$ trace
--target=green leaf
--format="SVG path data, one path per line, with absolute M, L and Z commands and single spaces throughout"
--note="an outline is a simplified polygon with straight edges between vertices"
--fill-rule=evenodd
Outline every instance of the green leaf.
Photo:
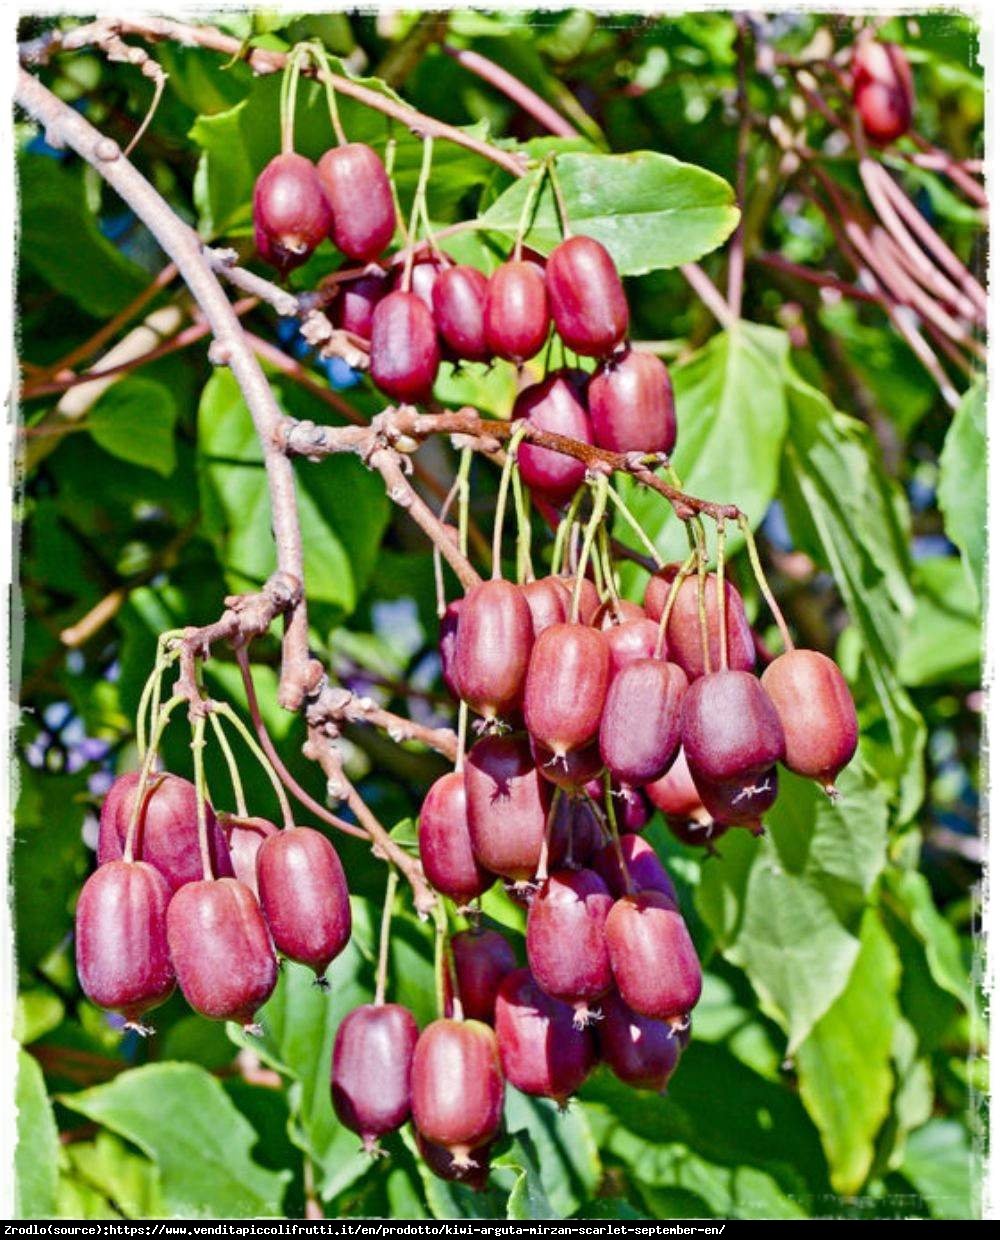
M 786 334 L 773 328 L 741 322 L 735 330 L 719 333 L 687 361 L 671 369 L 678 419 L 678 446 L 671 460 L 689 493 L 739 505 L 756 526 L 775 495 L 788 414 L 782 373 L 789 348 Z M 686 535 L 667 500 L 647 489 L 628 484 L 624 490 L 629 506 L 666 561 L 680 559 L 687 553 Z M 615 533 L 635 545 L 635 537 L 620 520 Z M 734 551 L 742 540 L 734 531 L 729 546 Z
M 19 1051 L 15 1099 L 17 1114 L 17 1142 L 14 1155 L 15 1195 L 15 1217 L 23 1219 L 52 1217 L 55 1213 L 60 1152 L 59 1137 L 42 1070 L 37 1061 L 25 1051 Z
M 918 810 L 924 791 L 923 750 L 927 728 L 899 683 L 897 668 L 904 624 L 914 607 L 910 585 L 905 500 L 885 473 L 870 433 L 862 423 L 838 413 L 823 394 L 788 369 L 789 430 L 781 478 L 781 493 L 791 535 L 797 547 L 834 574 L 842 597 L 861 638 L 864 664 L 876 700 L 872 724 L 885 735 L 883 749 L 888 780 L 899 799 L 899 820 L 908 821 Z
M 719 843 L 720 863 L 705 868 L 696 896 L 697 911 L 715 934 L 727 959 L 745 969 L 766 1014 L 779 1023 L 789 1037 L 788 1053 L 792 1055 L 844 989 L 860 950 L 860 923 L 865 901 L 884 864 L 887 833 L 887 810 L 884 796 L 854 761 L 838 780 L 840 796 L 832 802 L 815 784 L 781 771 L 779 800 L 766 818 L 767 833 L 760 841 L 747 840 L 744 832 L 732 832 Z
M 941 453 L 938 498 L 946 533 L 959 550 L 979 599 L 983 599 L 986 540 L 986 402 L 985 383 L 977 382 L 966 394 L 956 411 Z
M 422 1184 L 432 1218 L 444 1220 L 467 1219 L 494 1219 L 503 1216 L 507 1194 L 490 1185 L 485 1191 L 475 1191 L 463 1184 L 445 1181 L 435 1175 L 419 1153 L 415 1139 L 408 1124 L 401 1133 L 404 1145 L 413 1158 L 417 1174 Z
M 270 498 L 259 443 L 251 419 L 232 374 L 227 370 L 216 372 L 205 386 L 199 410 L 199 473 L 204 509 L 204 531 L 219 546 L 233 589 L 241 590 L 264 581 L 274 569 L 276 561 L 271 528 Z M 351 613 L 375 565 L 379 544 L 388 519 L 389 504 L 380 480 L 368 472 L 357 458 L 336 455 L 320 465 L 310 464 L 298 471 L 298 511 L 303 540 L 306 593 L 311 602 L 333 606 Z
M 82 166 L 66 165 L 40 155 L 23 155 L 18 162 L 20 213 L 19 260 L 97 319 L 107 319 L 121 309 L 148 283 L 149 278 L 103 235 L 86 198 Z M 110 209 L 118 211 L 121 205 L 112 196 L 109 200 Z
M 573 232 L 591 236 L 606 245 L 622 275 L 637 275 L 694 261 L 723 244 L 740 218 L 731 187 L 717 175 L 652 150 L 613 155 L 566 153 L 557 158 L 556 169 Z M 524 201 L 535 182 L 538 173 L 523 177 L 503 193 L 478 219 L 483 228 L 516 237 Z M 562 240 L 562 229 L 550 178 L 546 178 L 538 196 L 525 242 L 530 247 L 546 255 Z
M 553 1101 L 529 1096 L 508 1087 L 505 1108 L 505 1122 L 508 1130 L 516 1136 L 521 1131 L 527 1133 L 533 1150 L 542 1192 L 554 1214 L 546 1217 L 565 1217 L 575 1212 L 586 1199 L 594 1194 L 600 1175 L 600 1164 L 594 1139 L 582 1109 L 574 1104 L 562 1112 Z M 530 1209 L 526 1195 L 538 1196 L 530 1175 L 522 1183 L 520 1208 Z
M 14 1036 L 17 1041 L 25 1046 L 40 1038 L 58 1026 L 63 1018 L 64 1010 L 63 1002 L 53 991 L 40 988 L 30 988 L 18 994 L 14 1020 Z
M 928 967 L 935 983 L 955 998 L 970 1012 L 974 1007 L 972 986 L 968 969 L 963 961 L 960 941 L 955 930 L 936 908 L 927 878 L 922 873 L 892 869 L 887 871 L 884 878 L 886 898 L 893 912 L 924 945 Z
M 943 1118 L 933 1120 L 911 1135 L 900 1172 L 920 1192 L 935 1218 L 952 1220 L 980 1218 L 980 1196 L 981 1174 L 979 1160 L 972 1147 L 968 1133 L 960 1122 Z
M 177 412 L 172 395 L 164 385 L 139 377 L 130 376 L 111 385 L 102 395 L 86 418 L 86 427 L 95 441 L 106 451 L 133 464 L 149 468 L 166 477 L 173 473 L 176 463 L 174 444 L 174 428 Z
M 493 1159 L 494 1168 L 512 1170 L 515 1174 L 507 1205 L 507 1218 L 519 1220 L 541 1219 L 552 1220 L 562 1217 L 553 1207 L 546 1194 L 540 1178 L 537 1155 L 534 1151 L 530 1135 L 525 1129 L 513 1133 L 507 1150 Z
M 63 1105 L 118 1134 L 140 1148 L 159 1169 L 164 1211 L 168 1217 L 207 1218 L 281 1217 L 281 1201 L 288 1174 L 265 1171 L 251 1159 L 251 1150 L 257 1139 L 254 1130 L 231 1103 L 220 1083 L 202 1068 L 190 1064 L 162 1063 L 127 1070 L 106 1084 L 59 1098 Z
M 93 1142 L 74 1142 L 67 1146 L 67 1157 L 74 1176 L 85 1185 L 100 1192 L 103 1198 L 125 1217 L 135 1219 L 159 1217 L 164 1209 L 156 1167 L 150 1160 L 134 1152 L 118 1137 L 107 1131 L 100 1131 Z
M 899 678 L 906 686 L 919 686 L 957 681 L 970 687 L 980 685 L 981 679 L 982 622 L 976 600 L 970 588 L 966 568 L 957 557 L 932 557 L 917 563 L 914 574 L 915 608 L 908 620 L 903 635 L 899 660 Z
M 820 1133 L 829 1164 L 832 1186 L 842 1194 L 855 1194 L 866 1181 L 875 1153 L 875 1138 L 889 1111 L 893 1087 L 892 1051 L 894 1026 L 899 1015 L 894 995 L 899 984 L 900 962 L 894 946 L 875 911 L 869 908 L 862 925 L 860 949 L 846 987 L 798 1049 L 796 1059 L 801 1097 Z

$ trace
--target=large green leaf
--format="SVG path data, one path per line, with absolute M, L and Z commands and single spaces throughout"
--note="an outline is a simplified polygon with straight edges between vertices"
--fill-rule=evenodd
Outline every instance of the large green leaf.
M 901 1172 L 922 1195 L 934 1218 L 952 1220 L 980 1218 L 981 1170 L 967 1130 L 958 1121 L 941 1118 L 932 1120 L 910 1138 Z
M 507 1217 L 511 1219 L 524 1220 L 536 1219 L 551 1220 L 563 1217 L 553 1206 L 546 1193 L 540 1175 L 537 1157 L 529 1134 L 524 1130 L 513 1133 L 508 1149 L 493 1160 L 493 1166 L 498 1169 L 505 1169 L 514 1172 L 513 1185 L 509 1194 L 507 1206 Z
M 205 386 L 199 410 L 199 470 L 204 508 L 204 531 L 219 544 L 233 589 L 244 590 L 264 581 L 275 568 L 269 493 L 256 432 L 236 383 L 229 370 L 217 371 Z M 355 457 L 335 456 L 319 465 L 306 463 L 298 472 L 298 510 L 303 542 L 306 592 L 311 602 L 335 606 L 350 613 L 373 569 L 390 507 L 382 485 Z
M 845 988 L 860 950 L 860 923 L 865 901 L 884 863 L 887 831 L 886 799 L 855 762 L 839 777 L 839 798 L 831 801 L 815 784 L 782 771 L 780 797 L 766 818 L 767 834 L 759 841 L 749 840 L 744 832 L 733 832 L 719 843 L 721 862 L 706 868 L 695 897 L 698 911 L 715 936 L 728 959 L 745 970 L 767 1014 L 779 1023 L 789 1037 L 788 1053 L 793 1053 Z
M 98 1192 L 115 1216 L 135 1219 L 160 1217 L 164 1208 L 160 1188 L 157 1168 L 149 1159 L 135 1152 L 123 1140 L 106 1130 L 100 1130 L 94 1141 L 70 1143 L 66 1152 L 69 1168 L 62 1177 L 61 1192 L 65 1201 L 73 1186 Z
M 131 376 L 110 386 L 87 415 L 86 427 L 95 441 L 107 452 L 131 463 L 152 469 L 166 477 L 175 469 L 174 428 L 177 412 L 171 393 L 163 384 L 139 377 Z
M 774 497 L 788 418 L 783 372 L 788 351 L 787 335 L 773 328 L 742 322 L 731 331 L 719 333 L 687 361 L 672 368 L 678 423 L 678 442 L 672 461 L 689 494 L 739 505 L 756 526 Z M 688 552 L 685 532 L 666 500 L 651 491 L 625 483 L 623 487 L 630 508 L 666 560 L 677 560 Z M 616 532 L 624 541 L 636 541 L 626 525 L 619 521 Z M 733 530 L 728 546 L 737 548 L 741 537 Z
M 899 662 L 899 678 L 907 686 L 960 682 L 971 687 L 981 682 L 982 622 L 977 600 L 970 588 L 966 569 L 958 557 L 930 557 L 917 563 L 914 574 L 915 608 L 907 622 L 902 640 Z
M 983 597 L 986 542 L 986 400 L 985 383 L 977 382 L 966 394 L 956 411 L 941 454 L 938 496 L 947 534 L 959 549 L 978 596 Z
M 786 387 L 789 403 L 789 427 L 781 480 L 782 499 L 795 545 L 833 573 L 847 609 L 860 635 L 864 668 L 870 679 L 877 706 L 874 716 L 874 733 L 884 732 L 884 767 L 899 801 L 898 815 L 905 822 L 918 810 L 924 792 L 923 753 L 926 727 L 899 683 L 897 668 L 904 624 L 914 605 L 910 587 L 905 501 L 885 473 L 871 435 L 862 423 L 838 413 L 823 394 L 788 369 Z
M 40 155 L 23 155 L 18 162 L 20 202 L 19 258 L 24 264 L 37 272 L 55 289 L 71 298 L 86 312 L 98 319 L 108 318 L 124 306 L 148 283 L 148 277 L 103 236 L 94 213 L 87 201 L 82 166 L 67 166 Z M 119 209 L 118 201 L 112 198 L 113 209 Z
M 41 1068 L 35 1058 L 23 1051 L 18 1051 L 15 1099 L 17 1114 L 17 1142 L 14 1153 L 15 1195 L 15 1217 L 22 1219 L 51 1217 L 55 1214 L 60 1152 L 58 1132 Z
M 266 1171 L 253 1161 L 250 1153 L 258 1137 L 250 1125 L 235 1108 L 219 1082 L 202 1068 L 192 1064 L 160 1063 L 125 1071 L 106 1084 L 59 1098 L 64 1105 L 137 1145 L 158 1168 L 165 1213 L 170 1217 L 205 1218 L 280 1217 L 286 1174 Z
M 739 216 L 731 187 L 715 174 L 652 150 L 616 155 L 565 153 L 556 158 L 557 175 L 573 232 L 594 237 L 607 247 L 622 275 L 637 275 L 694 261 L 721 245 L 736 227 Z M 480 217 L 480 226 L 514 238 L 517 233 L 524 203 L 537 178 L 537 172 L 513 184 Z M 562 229 L 550 178 L 540 188 L 525 243 L 546 255 L 562 240 Z
M 922 873 L 892 868 L 886 872 L 884 898 L 892 911 L 924 945 L 928 967 L 935 983 L 971 1011 L 973 1007 L 973 990 L 968 968 L 963 960 L 960 941 L 955 930 L 936 908 L 928 880 Z
M 595 1190 L 600 1177 L 600 1164 L 594 1139 L 582 1109 L 576 1102 L 563 1111 L 548 1099 L 534 1098 L 508 1086 L 505 1107 L 505 1126 L 515 1137 L 521 1132 L 526 1133 L 537 1160 L 538 1186 L 555 1214 L 547 1217 L 565 1217 L 573 1213 Z M 511 1204 L 511 1209 L 533 1209 L 527 1198 L 537 1194 L 531 1169 L 524 1166 L 525 1176 L 516 1192 L 520 1200 Z M 537 1215 L 510 1213 L 510 1217 L 544 1217 Z M 510 1156 L 517 1162 L 517 1154 Z
M 869 909 L 862 924 L 860 950 L 845 989 L 815 1026 L 795 1054 L 801 1096 L 820 1133 L 827 1156 L 833 1187 L 843 1194 L 856 1193 L 865 1182 L 875 1154 L 875 1138 L 889 1111 L 893 1087 L 892 1051 L 894 1026 L 899 1015 L 895 997 L 901 966 L 892 941 L 874 910 Z

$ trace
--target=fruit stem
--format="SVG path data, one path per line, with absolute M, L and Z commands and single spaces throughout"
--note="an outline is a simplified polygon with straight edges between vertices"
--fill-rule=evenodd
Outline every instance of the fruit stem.
M 157 651 L 153 668 L 144 686 L 137 711 L 136 726 L 136 741 L 140 760 L 144 759 L 146 752 L 146 733 L 147 715 L 151 728 L 155 723 L 159 708 L 163 673 L 177 657 L 177 651 L 167 649 L 167 642 L 183 636 L 183 630 L 176 629 L 161 633 L 157 642 Z
M 521 261 L 523 242 L 524 237 L 528 229 L 538 192 L 546 173 L 546 164 L 542 164 L 532 182 L 527 189 L 517 228 L 513 257 L 514 261 Z
M 593 485 L 593 506 L 591 515 L 585 530 L 583 545 L 581 549 L 574 587 L 569 623 L 578 623 L 583 583 L 592 545 L 606 508 L 607 493 L 609 488 L 607 477 L 601 474 Z
M 123 860 L 130 862 L 134 859 L 134 847 L 138 824 L 144 805 L 146 788 L 157 754 L 160 740 L 171 714 L 180 703 L 187 700 L 184 695 L 178 694 L 172 697 L 160 710 L 155 722 L 147 751 L 144 757 L 136 790 L 136 794 L 126 833 L 126 837 L 123 852 Z
M 435 903 L 433 913 L 435 924 L 435 950 L 434 957 L 437 1007 L 439 1015 L 444 1018 L 462 1019 L 462 1011 L 458 991 L 453 958 L 448 941 L 448 926 L 447 913 L 441 900 Z
M 247 726 L 239 717 L 230 704 L 223 702 L 213 702 L 210 707 L 233 725 L 263 768 L 271 782 L 280 805 L 284 829 L 292 829 L 295 824 L 287 794 L 275 770 L 257 741 Z
M 786 653 L 795 648 L 785 619 L 768 583 L 761 564 L 754 536 L 748 518 L 742 512 L 737 520 L 740 529 L 744 535 L 751 564 L 758 586 L 770 609 L 781 636 Z
M 435 586 L 435 594 L 438 618 L 443 617 L 447 605 L 446 601 L 443 571 L 443 560 L 439 545 L 435 542 L 432 547 L 432 558 Z M 438 519 L 443 524 L 446 520 L 452 506 L 460 490 L 460 482 L 457 476 L 444 499 L 438 513 Z
M 459 550 L 463 556 L 468 557 L 469 510 L 470 496 L 469 479 L 473 454 L 472 447 L 462 448 L 456 479 L 458 486 L 458 520 Z
M 531 521 L 525 486 L 515 463 L 512 485 L 517 525 L 517 576 L 520 583 L 534 581 L 534 576 L 531 549 Z
M 406 239 L 408 247 L 401 287 L 406 292 L 410 291 L 412 271 L 414 260 L 418 223 L 425 208 L 426 190 L 431 168 L 433 149 L 433 137 L 424 137 L 423 144 L 421 168 L 413 202 Z
M 347 145 L 347 138 L 342 126 L 339 111 L 339 107 L 332 78 L 328 55 L 325 48 L 319 40 L 314 40 L 310 45 L 310 50 L 319 67 L 323 71 L 320 75 L 323 80 L 332 127 L 339 146 Z
M 303 49 L 302 45 L 296 45 L 289 54 L 282 79 L 280 101 L 281 152 L 286 155 L 294 152 L 294 127 L 298 82 L 300 74 Z
M 193 759 L 197 806 L 198 842 L 204 880 L 209 881 L 214 879 L 208 833 L 206 806 L 208 791 L 204 765 L 205 731 L 205 715 L 199 712 L 192 722 L 192 732 L 191 747 Z
M 556 532 L 551 563 L 552 572 L 557 575 L 561 574 L 564 566 L 564 560 L 568 535 L 587 489 L 584 482 L 577 490 Z
M 688 520 L 688 528 L 694 538 L 697 550 L 698 600 L 699 623 L 702 649 L 703 671 L 707 674 L 711 672 L 710 644 L 708 627 L 706 603 L 707 556 L 705 535 L 700 516 Z
M 507 496 L 519 442 L 527 431 L 527 423 L 522 421 L 514 430 L 509 440 L 499 485 L 493 531 L 492 562 L 492 576 L 494 580 L 502 578 L 502 538 Z
M 535 874 L 536 881 L 543 882 L 548 879 L 548 864 L 553 826 L 560 801 L 563 795 L 563 790 L 557 786 L 554 790 L 549 810 L 546 819 L 546 823 L 538 863 Z M 571 864 L 572 858 L 572 823 L 570 819 L 570 836 L 567 854 L 567 865 Z
M 609 490 L 609 497 L 618 512 L 637 536 L 644 547 L 654 561 L 658 569 L 663 567 L 664 562 L 654 543 L 650 539 L 615 487 L 611 486 Z
M 390 865 L 387 880 L 381 920 L 374 1000 L 375 1006 L 383 1006 L 385 999 L 391 926 L 395 897 L 399 877 L 396 868 Z
M 612 780 L 610 771 L 605 770 L 603 777 L 605 811 L 626 894 L 633 895 L 635 889 L 631 874 L 625 862 L 624 858 L 613 800 Z
M 546 166 L 552 186 L 557 208 L 562 232 L 564 239 L 572 235 L 567 207 L 560 182 L 556 170 L 556 156 L 550 155 L 546 162 Z
M 602 524 L 599 531 L 598 545 L 603 574 L 605 580 L 615 616 L 621 621 L 621 601 L 611 553 L 610 540 L 606 524 Z
M 692 551 L 680 567 L 674 577 L 660 618 L 656 644 L 654 650 L 654 658 L 659 659 L 663 657 L 666 644 L 666 633 L 670 616 L 677 596 L 684 580 L 689 577 L 694 567 L 697 553 Z
M 247 818 L 247 806 L 242 782 L 234 753 L 220 721 L 215 713 L 211 713 L 209 717 L 218 743 L 223 753 L 228 769 L 233 790 L 237 813 L 242 818 Z
M 468 728 L 468 704 L 463 700 L 459 703 L 457 727 L 457 744 L 454 770 L 457 774 L 463 772 Z
M 719 656 L 720 662 L 720 670 L 728 670 L 728 653 L 726 623 L 725 566 L 726 527 L 725 523 L 719 519 L 717 523 L 717 542 L 716 575 L 717 600 L 720 650 Z

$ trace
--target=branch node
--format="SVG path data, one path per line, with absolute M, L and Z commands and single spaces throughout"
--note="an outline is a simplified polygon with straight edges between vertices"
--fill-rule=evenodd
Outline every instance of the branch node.
M 103 137 L 94 145 L 94 154 L 96 158 L 103 162 L 112 162 L 118 159 L 121 153 L 121 149 L 119 145 L 115 140 L 108 137 Z

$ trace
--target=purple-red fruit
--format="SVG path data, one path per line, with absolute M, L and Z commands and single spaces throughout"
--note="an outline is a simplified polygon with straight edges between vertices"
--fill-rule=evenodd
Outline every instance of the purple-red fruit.
M 84 884 L 77 903 L 75 943 L 77 971 L 83 991 L 98 1006 L 122 1013 L 130 1025 L 137 1026 L 143 1013 L 163 1003 L 174 990 L 175 980 L 168 949 L 166 922 L 170 891 L 163 877 L 146 862 L 111 861 L 101 866 Z
M 912 125 L 915 101 L 911 71 L 906 55 L 899 46 L 870 39 L 856 44 L 852 62 L 853 100 L 866 136 L 879 146 L 891 143 L 906 134 Z
M 534 264 L 524 261 L 509 261 L 500 265 L 489 278 L 485 307 L 485 329 L 486 341 L 491 353 L 519 364 L 532 357 L 542 348 L 548 336 L 550 319 L 545 277 Z
M 582 581 L 579 606 L 579 622 L 584 625 L 592 625 L 601 608 L 601 600 L 594 582 L 588 577 L 584 577 Z M 559 579 L 564 581 L 570 594 L 571 600 L 576 585 L 575 578 L 570 576 L 564 576 Z
M 613 982 L 603 928 L 614 900 L 603 880 L 591 870 L 561 870 L 549 876 L 533 900 L 528 915 L 526 941 L 528 964 L 537 982 L 546 993 L 574 1005 L 576 1023 L 582 1028 L 593 1016 L 588 1004 L 607 992 Z
M 340 1121 L 362 1138 L 365 1152 L 377 1153 L 379 1138 L 399 1128 L 410 1115 L 410 1077 L 413 1054 L 420 1033 L 410 1010 L 398 1004 L 366 1004 L 353 1009 L 341 1022 L 334 1041 L 331 1069 L 331 1090 L 334 1109 Z
M 565 755 L 557 756 L 549 747 L 532 739 L 532 751 L 539 769 L 546 779 L 570 794 L 577 793 L 586 785 L 592 782 L 603 771 L 603 764 L 598 745 L 593 742 L 579 748 L 567 751 Z
M 421 807 L 418 824 L 418 841 L 421 861 L 426 875 L 433 887 L 460 905 L 465 905 L 488 889 L 494 877 L 478 864 L 473 853 L 468 821 L 464 775 L 459 772 L 450 772 L 438 778 L 430 788 Z
M 162 874 L 171 890 L 204 877 L 199 845 L 197 796 L 194 784 L 175 775 L 154 773 L 146 785 L 137 825 L 134 850 L 135 857 L 149 863 Z M 98 863 L 102 864 L 122 857 L 140 778 L 140 772 L 130 772 L 117 780 L 110 790 L 101 814 L 98 844 Z M 206 806 L 206 819 L 213 870 L 217 877 L 232 876 L 233 870 L 225 838 L 210 807 Z
M 460 598 L 448 603 L 440 621 L 438 647 L 442 678 L 446 687 L 453 697 L 457 699 L 461 696 L 455 674 L 455 668 L 458 620 L 464 598 Z
M 188 883 L 173 895 L 167 911 L 167 933 L 170 955 L 180 988 L 192 1009 L 213 1020 L 233 1020 L 251 1029 L 257 1009 L 269 998 L 277 982 L 277 963 L 271 938 L 261 908 L 249 887 L 232 877 Z
M 651 620 L 644 616 L 640 619 L 629 619 L 624 622 L 602 629 L 604 638 L 609 650 L 612 683 L 617 674 L 630 664 L 639 660 L 653 659 L 657 644 L 658 626 Z
M 503 1114 L 504 1085 L 495 1035 L 490 1027 L 480 1022 L 439 1019 L 427 1026 L 420 1035 L 413 1056 L 411 1075 L 411 1106 L 414 1125 L 426 1139 L 447 1149 L 459 1168 L 474 1164 L 473 1152 L 492 1140 L 499 1131 Z
M 490 720 L 519 709 L 534 638 L 531 611 L 522 591 L 517 585 L 502 579 L 491 579 L 474 586 L 465 597 L 460 613 L 456 637 L 454 675 L 461 696 L 475 712 Z
M 315 166 L 305 156 L 285 152 L 274 157 L 256 179 L 253 197 L 253 216 L 258 249 L 262 257 L 277 267 L 284 274 L 305 261 L 326 236 L 331 224 L 330 212 Z
M 676 756 L 680 742 L 680 723 L 681 705 L 688 686 L 687 676 L 676 664 L 650 658 L 637 660 L 625 667 L 614 677 L 608 689 L 600 725 L 600 751 L 605 764 L 614 778 L 629 786 L 642 785 L 657 779 L 666 773 Z
M 639 833 L 644 829 L 652 815 L 652 809 L 643 791 L 633 786 L 623 786 L 615 782 L 612 786 L 613 803 L 616 821 L 619 831 L 625 833 Z M 605 796 L 603 780 L 591 780 L 584 790 L 586 796 L 593 802 L 603 807 Z
M 608 647 L 599 631 L 583 624 L 566 623 L 552 626 L 545 630 L 534 643 L 524 689 L 524 714 L 526 726 L 533 737 L 548 747 L 558 758 L 590 741 L 598 731 L 608 685 L 610 662 Z
M 633 889 L 637 891 L 650 890 L 659 892 L 676 904 L 677 896 L 675 887 L 655 850 L 645 839 L 635 834 L 621 836 L 621 856 Z M 616 898 L 626 895 L 628 889 L 618 857 L 618 851 L 613 842 L 604 846 L 593 859 L 593 868 L 604 880 L 609 890 Z
M 432 294 L 433 312 L 438 331 L 445 343 L 457 358 L 475 361 L 486 361 L 490 353 L 486 338 L 485 321 L 485 307 L 488 278 L 477 269 L 466 265 L 457 265 L 443 270 L 434 282 Z
M 429 398 L 438 369 L 440 354 L 432 315 L 421 299 L 413 292 L 393 291 L 377 303 L 372 316 L 370 362 L 372 381 L 385 393 L 401 402 L 419 402 Z
M 497 993 L 505 977 L 517 967 L 517 960 L 512 947 L 503 935 L 493 929 L 462 931 L 451 938 L 451 948 L 454 962 L 458 993 L 464 1017 L 492 1025 L 494 1017 L 494 1005 Z
M 254 895 L 258 897 L 257 872 L 257 857 L 261 846 L 267 838 L 278 833 L 280 829 L 269 821 L 259 817 L 242 818 L 235 815 L 219 813 L 219 822 L 226 836 L 235 877 L 251 889 Z
M 529 881 L 536 873 L 544 839 L 552 788 L 538 771 L 527 738 L 512 736 L 485 736 L 475 743 L 466 758 L 464 769 L 469 827 L 474 854 L 478 862 L 492 872 L 516 882 Z
M 352 920 L 348 888 L 342 864 L 334 846 L 326 836 L 313 828 L 297 827 L 281 831 L 266 840 L 258 852 L 257 871 L 260 902 L 277 949 L 288 958 L 311 967 L 320 978 L 350 940 Z
M 552 315 L 557 331 L 569 348 L 583 356 L 608 357 L 622 342 L 628 330 L 629 314 L 624 288 L 611 256 L 601 243 L 587 236 L 574 236 L 560 243 L 548 257 L 545 281 Z
M 555 624 L 564 623 L 568 617 L 571 600 L 571 595 L 563 579 L 552 575 L 523 584 L 521 589 L 531 613 L 533 634 L 536 639 L 541 632 Z
M 720 671 L 701 677 L 692 684 L 685 695 L 681 712 L 681 738 L 691 773 L 697 784 L 701 780 L 717 783 L 727 783 L 765 772 L 785 756 L 785 740 L 780 718 L 757 678 L 745 671 Z
M 663 1093 L 678 1061 L 680 1052 L 679 1040 L 669 1025 L 662 1021 L 640 1015 L 634 1011 L 615 993 L 601 1002 L 603 1018 L 597 1026 L 602 1059 L 619 1079 L 634 1087 Z
M 700 964 L 685 923 L 674 902 L 661 892 L 648 890 L 620 898 L 609 913 L 605 927 L 605 936 L 615 982 L 623 1000 L 638 1014 L 669 1022 L 674 1027 L 686 1024 L 688 1015 L 700 997 L 702 981 Z
M 595 1049 L 591 1033 L 575 1023 L 573 1007 L 547 994 L 540 988 L 529 969 L 518 969 L 506 977 L 496 998 L 495 1025 L 502 1069 L 507 1080 L 523 1093 L 555 1099 L 561 1106 L 583 1084 L 595 1062 Z
M 317 168 L 318 178 L 332 215 L 330 236 L 337 248 L 347 256 L 360 262 L 368 262 L 378 257 L 392 239 L 396 225 L 396 211 L 390 181 L 380 157 L 372 148 L 363 143 L 353 142 L 328 150 L 319 160 Z
M 778 779 L 776 766 L 762 772 L 757 772 L 726 781 L 711 781 L 695 776 L 694 780 L 703 804 L 715 823 L 727 826 L 745 826 L 757 835 L 762 831 L 761 817 L 774 804 L 778 794 Z
M 701 627 L 697 577 L 691 576 L 685 579 L 679 589 L 668 621 L 667 634 L 671 660 L 680 666 L 692 682 L 705 673 Z M 728 580 L 725 584 L 726 612 L 726 643 L 729 669 L 751 671 L 756 663 L 753 638 L 739 591 Z M 714 572 L 706 575 L 705 592 L 705 608 L 708 637 L 710 670 L 719 670 L 720 652 L 716 578 Z M 648 615 L 659 624 L 675 572 L 672 567 L 662 576 L 652 577 L 647 586 L 644 603 Z
M 342 283 L 332 311 L 333 322 L 338 329 L 351 333 L 370 342 L 375 308 L 391 289 L 386 275 L 363 275 Z
M 661 811 L 668 820 L 690 820 L 707 824 L 710 818 L 702 803 L 690 772 L 685 753 L 682 747 L 671 767 L 659 780 L 646 784 L 645 791 L 655 807 Z
M 645 611 L 643 607 L 628 600 L 608 598 L 597 611 L 592 622 L 594 626 L 604 632 L 610 631 L 627 623 L 646 618 Z
M 676 442 L 677 427 L 672 386 L 666 366 L 654 353 L 631 350 L 622 357 L 605 363 L 591 378 L 588 388 L 588 402 L 595 444 L 612 452 L 672 453 Z
M 433 1173 L 443 1180 L 461 1183 L 474 1191 L 483 1191 L 486 1187 L 490 1168 L 491 1144 L 489 1143 L 471 1151 L 461 1164 L 457 1164 L 448 1149 L 427 1140 L 420 1132 L 416 1131 L 416 1141 L 420 1155 Z
M 533 428 L 589 444 L 592 440 L 590 422 L 584 401 L 583 372 L 556 371 L 539 383 L 533 384 L 519 393 L 513 408 L 512 421 L 526 419 Z M 562 453 L 524 441 L 517 446 L 517 461 L 522 478 L 534 494 L 539 494 L 554 504 L 562 505 L 571 498 L 583 482 L 586 470 L 584 463 Z
M 849 689 L 839 668 L 831 659 L 819 652 L 800 649 L 782 653 L 766 668 L 760 682 L 777 711 L 785 736 L 785 766 L 801 776 L 817 780 L 830 789 L 839 773 L 852 757 L 858 743 L 858 723 L 856 711 Z
M 563 867 L 576 868 L 588 866 L 593 855 L 604 844 L 604 835 L 591 803 L 586 797 L 562 796 L 555 810 L 549 842 L 547 870 L 555 870 Z

